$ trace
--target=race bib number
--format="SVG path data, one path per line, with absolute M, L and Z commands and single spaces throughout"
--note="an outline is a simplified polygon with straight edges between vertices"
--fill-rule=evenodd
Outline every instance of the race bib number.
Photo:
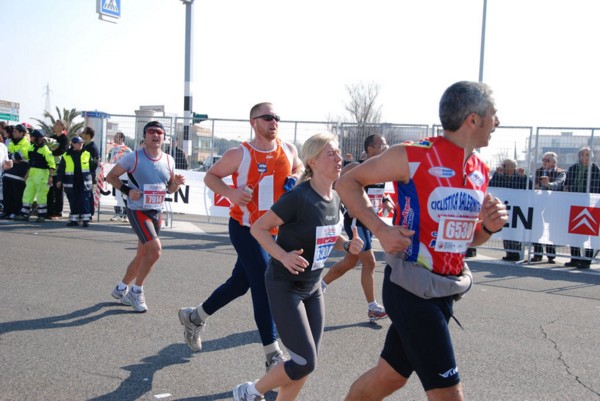
M 384 196 L 385 188 L 368 188 L 367 190 L 367 194 L 372 206 L 375 211 L 375 212 L 379 212 L 381 210 L 382 206 L 382 201 Z
M 439 220 L 438 230 L 435 251 L 439 252 L 460 253 L 464 253 L 473 240 L 477 222 L 477 218 L 462 218 L 446 216 L 441 216 Z
M 166 186 L 163 184 L 146 184 L 143 188 L 143 207 L 146 209 L 160 209 L 164 201 L 166 193 Z
M 266 211 L 270 209 L 273 204 L 274 196 L 274 178 L 273 174 L 268 176 L 262 177 L 258 185 L 258 201 L 259 211 Z
M 313 262 L 311 270 L 317 270 L 323 268 L 327 259 L 333 248 L 335 243 L 341 232 L 342 224 L 330 226 L 320 226 L 316 227 L 316 237 L 315 252 L 313 258 Z

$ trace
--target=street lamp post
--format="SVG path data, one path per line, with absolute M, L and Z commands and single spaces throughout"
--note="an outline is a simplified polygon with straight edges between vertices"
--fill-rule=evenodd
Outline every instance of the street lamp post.
M 183 128 L 184 132 L 183 143 L 183 147 L 189 156 L 191 153 L 192 149 L 189 132 L 190 126 L 192 123 L 193 111 L 192 80 L 192 61 L 193 17 L 193 4 L 194 0 L 181 0 L 186 7 L 185 42 L 185 63 L 184 86 L 184 121 Z
M 480 54 L 479 77 L 479 82 L 483 82 L 484 59 L 485 45 L 486 22 L 487 8 L 487 0 L 483 0 L 483 13 L 482 22 L 481 45 Z

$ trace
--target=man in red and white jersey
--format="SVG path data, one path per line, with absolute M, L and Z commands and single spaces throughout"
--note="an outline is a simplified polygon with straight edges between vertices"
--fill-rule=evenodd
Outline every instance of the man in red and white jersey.
M 367 226 L 379 240 L 386 253 L 386 266 L 382 292 L 385 309 L 392 322 L 378 364 L 357 379 L 351 387 L 346 400 L 381 400 L 404 386 L 412 373 L 416 371 L 429 400 L 464 400 L 448 326 L 454 301 L 470 288 L 471 282 L 464 260 L 467 248 L 487 241 L 493 233 L 501 230 L 508 218 L 505 205 L 498 199 L 486 194 L 489 168 L 478 156 L 475 149 L 487 146 L 492 133 L 499 124 L 491 91 L 486 84 L 462 81 L 451 85 L 442 96 L 439 107 L 440 118 L 444 132 L 442 136 L 393 146 L 377 157 L 368 160 L 341 177 L 335 186 L 349 212 Z M 384 223 L 374 211 L 362 187 L 370 184 L 389 181 L 394 183 L 396 208 L 392 227 Z

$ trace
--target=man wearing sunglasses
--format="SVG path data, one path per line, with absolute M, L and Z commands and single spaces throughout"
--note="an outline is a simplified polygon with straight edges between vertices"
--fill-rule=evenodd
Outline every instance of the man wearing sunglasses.
M 253 139 L 226 151 L 220 160 L 207 171 L 204 182 L 215 193 L 228 198 L 232 204 L 230 211 L 229 230 L 230 238 L 238 256 L 230 278 L 220 286 L 203 302 L 196 307 L 187 307 L 179 310 L 179 319 L 184 328 L 184 338 L 189 348 L 198 353 L 202 348 L 200 334 L 210 316 L 233 300 L 243 295 L 250 289 L 252 296 L 254 316 L 265 352 L 267 371 L 284 358 L 276 339 L 276 332 L 267 296 L 264 277 L 269 257 L 267 253 L 250 233 L 250 227 L 258 218 L 268 211 L 275 201 L 286 191 L 290 189 L 295 181 L 303 172 L 303 165 L 293 144 L 281 141 L 278 137 L 278 128 L 280 119 L 271 103 L 259 103 L 250 110 L 250 122 L 255 134 Z M 233 186 L 228 185 L 223 179 L 232 175 Z M 276 228 L 271 234 L 276 235 Z
M 116 285 L 111 295 L 125 305 L 132 307 L 134 311 L 141 313 L 146 312 L 148 308 L 145 300 L 144 283 L 154 266 L 162 255 L 162 246 L 159 236 L 162 223 L 162 211 L 166 194 L 172 194 L 178 191 L 181 185 L 185 185 L 185 176 L 176 172 L 174 158 L 161 150 L 166 132 L 164 126 L 158 121 L 150 121 L 143 127 L 143 134 L 145 145 L 132 152 L 125 155 L 115 164 L 106 177 L 106 181 L 122 193 L 128 197 L 127 217 L 132 228 L 138 238 L 136 255 L 127 267 L 121 282 Z M 120 176 L 127 173 L 128 183 L 121 182 Z

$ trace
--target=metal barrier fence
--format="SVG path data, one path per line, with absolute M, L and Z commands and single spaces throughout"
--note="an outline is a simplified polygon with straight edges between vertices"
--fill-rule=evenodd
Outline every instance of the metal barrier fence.
M 562 191 L 600 193 L 600 169 L 595 165 L 596 154 L 600 154 L 599 128 L 505 126 L 497 128 L 492 135 L 488 146 L 479 150 L 481 155 L 491 168 L 490 187 L 510 188 L 531 191 L 542 189 L 539 178 L 545 175 L 543 161 L 545 153 L 552 152 L 556 154 L 558 168 L 564 170 L 565 176 L 570 167 L 574 172 L 570 175 L 571 185 L 566 184 L 552 189 Z M 105 163 L 114 134 L 120 130 L 126 137 L 126 145 L 136 149 L 143 138 L 142 129 L 149 120 L 160 120 L 167 129 L 166 151 L 174 155 L 177 146 L 186 154 L 189 170 L 205 171 L 213 159 L 223 154 L 225 150 L 252 138 L 252 130 L 247 119 L 207 119 L 190 125 L 181 117 L 113 115 L 104 120 L 102 134 L 96 136 Z M 442 131 L 440 125 L 408 124 L 361 124 L 341 122 L 281 121 L 279 125 L 279 137 L 295 144 L 299 150 L 306 139 L 317 132 L 331 132 L 338 135 L 343 155 L 348 152 L 354 160 L 358 160 L 363 150 L 363 139 L 371 133 L 382 133 L 389 144 L 439 135 Z M 578 153 L 584 146 L 590 149 L 590 165 L 584 168 L 576 169 L 579 159 Z M 532 243 L 523 233 L 523 238 L 517 242 L 522 244 L 518 256 L 522 259 L 532 252 Z M 186 215 L 176 215 L 177 219 L 207 220 L 218 223 L 226 222 L 227 218 L 193 217 Z M 484 248 L 503 250 L 507 245 L 502 240 L 491 239 Z M 560 256 L 569 256 L 569 247 L 558 247 L 556 253 Z M 588 177 L 583 191 L 580 184 L 573 185 L 574 180 L 584 180 Z

